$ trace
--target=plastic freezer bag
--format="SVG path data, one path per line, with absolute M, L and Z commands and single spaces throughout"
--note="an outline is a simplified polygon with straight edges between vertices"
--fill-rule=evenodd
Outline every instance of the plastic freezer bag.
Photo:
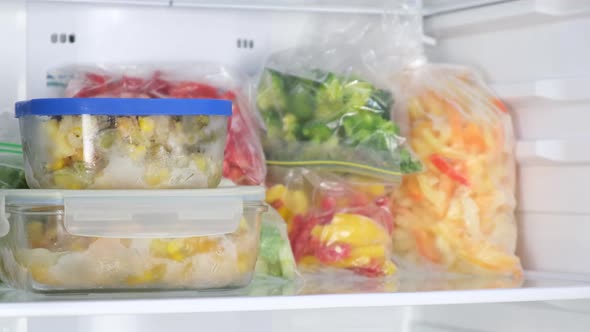
M 404 1 L 384 2 L 384 13 L 382 21 L 357 16 L 343 17 L 339 22 L 321 18 L 309 24 L 311 32 L 305 44 L 271 55 L 259 80 L 256 101 L 258 110 L 265 125 L 266 133 L 262 140 L 268 165 L 315 167 L 377 177 L 389 181 L 399 181 L 403 173 L 411 173 L 420 169 L 419 163 L 414 161 L 405 147 L 397 125 L 389 116 L 396 99 L 389 83 L 394 73 L 420 54 L 421 35 L 419 14 L 404 6 Z M 386 9 L 391 9 L 394 14 L 390 14 Z
M 256 265 L 256 274 L 259 276 L 268 276 L 281 278 L 290 280 L 295 279 L 298 274 L 294 257 L 291 248 L 285 222 L 279 213 L 271 207 L 262 216 L 261 232 L 260 237 L 260 246 L 258 258 Z
M 389 119 L 390 110 L 393 104 L 393 97 L 391 93 L 377 88 L 369 82 L 360 79 L 316 71 L 313 80 L 267 68 L 264 72 L 258 90 L 257 105 L 266 126 L 266 134 L 264 138 L 264 148 L 269 165 L 296 166 L 310 167 L 320 166 L 324 169 L 353 172 L 396 180 L 404 173 L 409 173 L 420 169 L 420 164 L 412 160 L 410 154 L 403 146 L 404 139 L 400 136 L 398 125 Z
M 296 261 L 303 272 L 312 273 L 324 269 L 346 269 L 365 276 L 384 276 L 393 274 L 396 269 L 391 260 L 391 236 L 393 228 L 393 219 L 389 208 L 391 204 L 390 197 L 393 186 L 350 175 L 336 175 L 331 172 L 323 172 L 316 169 L 288 168 L 272 166 L 269 171 L 266 201 L 278 211 L 287 223 L 289 237 Z
M 0 189 L 14 189 L 27 188 L 25 177 L 23 154 L 22 147 L 20 143 L 19 125 L 13 114 L 5 113 L 0 113 Z
M 263 183 L 266 170 L 263 152 L 258 135 L 259 122 L 254 116 L 249 96 L 249 80 L 221 65 L 201 63 L 192 64 L 129 65 L 80 66 L 66 67 L 53 71 L 49 76 L 48 85 L 61 86 L 65 88 L 63 93 L 65 97 L 161 98 L 202 98 L 227 99 L 233 101 L 233 110 L 225 148 L 225 155 L 223 167 L 223 176 L 240 185 L 255 185 Z
M 0 142 L 0 189 L 17 189 L 28 188 L 26 183 L 24 167 L 22 147 L 18 144 L 6 142 Z
M 470 69 L 440 65 L 424 65 L 405 72 L 399 83 L 400 87 L 399 93 L 403 98 L 397 109 L 410 145 L 424 165 L 424 172 L 406 176 L 394 197 L 394 212 L 396 224 L 393 233 L 393 248 L 399 263 L 407 270 L 430 270 L 465 274 L 518 276 L 522 274 L 520 262 L 515 253 L 517 234 L 515 219 L 515 175 L 514 138 L 511 117 L 502 103 Z

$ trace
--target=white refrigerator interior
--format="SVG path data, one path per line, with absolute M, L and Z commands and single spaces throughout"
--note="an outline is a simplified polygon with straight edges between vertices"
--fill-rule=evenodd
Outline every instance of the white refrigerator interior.
M 590 37 L 590 1 L 577 0 L 423 0 L 424 30 L 428 58 L 434 62 L 465 64 L 477 68 L 507 104 L 514 117 L 517 137 L 519 254 L 525 268 L 526 281 L 516 286 L 501 280 L 455 280 L 403 279 L 390 283 L 353 280 L 319 280 L 314 293 L 301 294 L 307 285 L 271 285 L 257 282 L 242 290 L 191 293 L 106 294 L 50 296 L 31 295 L 0 287 L 0 331 L 197 331 L 401 331 L 405 332 L 482 331 L 587 331 L 590 324 L 590 243 L 590 205 L 585 201 L 590 183 L 590 112 Z M 369 20 L 380 19 L 381 1 L 273 0 L 4 0 L 0 2 L 0 127 L 18 128 L 12 116 L 14 101 L 28 98 L 56 96 L 56 90 L 46 84 L 48 69 L 71 63 L 215 61 L 239 67 L 252 75 L 258 71 L 269 54 L 304 41 L 306 22 L 321 17 L 327 26 L 346 20 L 351 15 Z

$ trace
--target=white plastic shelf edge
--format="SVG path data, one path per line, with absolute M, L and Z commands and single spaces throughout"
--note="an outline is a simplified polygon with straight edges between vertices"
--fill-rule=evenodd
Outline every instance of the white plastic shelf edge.
M 28 0 L 32 2 L 82 3 L 84 4 L 117 5 L 134 5 L 165 6 L 183 8 L 224 9 L 237 10 L 253 10 L 276 11 L 303 12 L 349 13 L 350 14 L 381 14 L 385 11 L 393 13 L 407 14 L 408 12 L 404 10 L 399 10 L 396 6 L 389 7 L 386 0 L 360 1 L 328 1 L 324 0 L 306 1 L 270 1 L 260 0 L 250 1 L 220 0 L 216 1 L 204 0 Z
M 491 5 L 475 7 L 469 10 L 444 12 L 439 15 L 428 16 L 425 22 L 425 31 L 437 37 L 443 35 L 473 34 L 488 31 L 505 30 L 527 25 L 545 23 L 569 19 L 590 13 L 590 2 L 577 0 L 520 0 L 518 1 L 503 1 Z
M 559 279 L 547 274 L 531 273 L 522 286 L 517 288 L 483 289 L 466 290 L 418 291 L 422 286 L 418 286 L 415 291 L 360 293 L 343 293 L 329 294 L 324 287 L 320 293 L 303 295 L 278 295 L 268 296 L 234 295 L 230 292 L 176 293 L 166 293 L 91 295 L 45 295 L 29 295 L 19 291 L 4 290 L 4 296 L 0 296 L 0 317 L 33 316 L 67 316 L 121 314 L 141 314 L 262 311 L 334 308 L 381 307 L 448 304 L 516 302 L 585 299 L 590 299 L 590 280 L 586 278 L 577 278 Z M 359 292 L 354 283 L 350 285 L 350 292 Z M 340 282 L 334 288 L 341 291 L 344 285 Z M 262 283 L 254 286 L 262 289 L 268 286 Z

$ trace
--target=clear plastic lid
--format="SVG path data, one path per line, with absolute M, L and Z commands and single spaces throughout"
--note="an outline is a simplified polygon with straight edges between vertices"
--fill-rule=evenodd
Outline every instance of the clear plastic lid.
M 256 186 L 247 187 L 230 187 L 211 189 L 182 190 L 0 190 L 0 236 L 6 235 L 10 227 L 9 221 L 10 214 L 42 213 L 38 208 L 57 207 L 48 214 L 57 214 L 62 216 L 66 231 L 73 235 L 97 237 L 124 238 L 170 238 L 217 235 L 232 233 L 237 229 L 243 216 L 245 206 L 263 204 L 265 188 Z

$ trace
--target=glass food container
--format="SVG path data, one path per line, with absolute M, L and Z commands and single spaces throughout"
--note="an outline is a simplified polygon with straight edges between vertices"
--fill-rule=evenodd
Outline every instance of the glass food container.
M 83 191 L 55 190 L 4 190 L 0 192 L 0 279 L 15 288 L 38 292 L 82 292 L 185 289 L 196 290 L 240 287 L 248 284 L 252 278 L 258 253 L 261 216 L 265 209 L 263 187 L 228 187 L 224 188 L 193 190 L 159 190 L 147 191 L 87 190 Z
M 221 178 L 228 121 L 232 108 L 231 101 L 211 99 L 136 99 L 114 98 L 56 98 L 52 99 L 36 99 L 16 103 L 16 116 L 19 120 L 25 163 L 26 180 L 30 188 L 55 189 L 184 189 L 213 188 L 219 185 Z

